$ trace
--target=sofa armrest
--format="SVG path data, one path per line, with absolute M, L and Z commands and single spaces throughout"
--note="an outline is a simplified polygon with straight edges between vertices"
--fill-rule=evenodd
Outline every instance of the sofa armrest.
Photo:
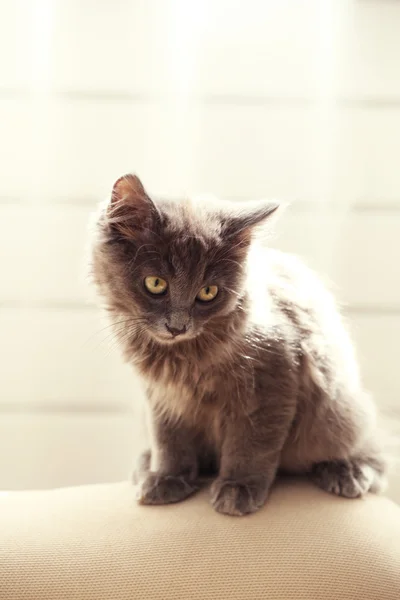
M 15 492 L 0 496 L 0 600 L 162 600 L 247 599 L 400 600 L 400 508 L 386 498 L 371 496 L 358 500 L 347 500 L 328 495 L 305 481 L 287 479 L 274 486 L 269 502 L 258 514 L 240 518 L 221 516 L 209 506 L 207 489 L 181 504 L 161 507 L 143 507 L 135 504 L 133 487 L 128 483 L 68 488 L 49 491 Z

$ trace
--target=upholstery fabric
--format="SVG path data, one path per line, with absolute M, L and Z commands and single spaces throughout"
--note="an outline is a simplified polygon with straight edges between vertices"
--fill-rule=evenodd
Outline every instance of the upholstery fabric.
M 359 500 L 347 500 L 328 495 L 306 481 L 287 479 L 276 484 L 266 507 L 253 516 L 238 518 L 219 515 L 209 506 L 207 489 L 181 504 L 161 507 L 142 507 L 135 504 L 133 486 L 126 483 L 70 488 L 47 491 L 11 492 L 0 496 L 0 600 L 243 600 L 274 599 L 291 600 L 400 600 L 400 508 L 388 499 L 374 496 Z

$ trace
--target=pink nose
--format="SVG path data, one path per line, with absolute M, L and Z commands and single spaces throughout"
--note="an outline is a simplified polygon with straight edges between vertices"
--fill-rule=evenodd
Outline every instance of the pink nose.
M 171 327 L 167 324 L 165 324 L 166 329 L 171 333 L 173 337 L 183 334 L 186 332 L 186 326 L 184 326 L 180 329 L 175 328 Z

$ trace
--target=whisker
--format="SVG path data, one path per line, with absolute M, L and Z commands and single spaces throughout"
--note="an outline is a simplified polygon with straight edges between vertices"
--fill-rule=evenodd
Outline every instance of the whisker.
M 147 323 L 147 319 L 144 317 L 134 317 L 111 323 L 105 327 L 91 335 L 86 341 L 84 345 L 92 341 L 95 336 L 112 329 L 111 333 L 110 333 L 100 340 L 96 348 L 97 348 L 103 343 L 107 341 L 110 337 L 114 337 L 121 336 L 127 327 L 131 327 L 137 325 L 144 325 Z
M 132 321 L 132 319 L 131 318 L 116 322 L 112 322 L 110 323 L 106 326 L 90 335 L 84 343 L 83 346 L 84 346 L 88 343 L 97 335 L 108 329 L 113 328 L 118 325 L 122 324 L 122 325 Z
M 120 346 L 122 350 L 124 345 L 131 339 L 135 337 L 139 334 L 145 331 L 145 324 L 139 324 L 139 326 L 136 325 L 122 332 L 117 332 L 114 339 L 109 347 L 110 352 Z

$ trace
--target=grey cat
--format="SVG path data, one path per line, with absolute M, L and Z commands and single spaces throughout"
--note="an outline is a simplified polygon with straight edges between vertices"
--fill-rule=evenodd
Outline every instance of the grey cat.
M 138 500 L 143 504 L 165 504 L 182 500 L 197 490 L 202 474 L 216 474 L 211 487 L 211 503 L 218 512 L 241 516 L 255 511 L 264 505 L 278 471 L 308 474 L 323 490 L 352 499 L 383 488 L 386 467 L 376 436 L 374 405 L 361 387 L 352 344 L 332 298 L 316 276 L 295 258 L 257 244 L 254 230 L 266 224 L 278 207 L 278 203 L 237 204 L 152 201 L 135 175 L 125 175 L 115 183 L 111 198 L 97 219 L 92 254 L 93 277 L 111 315 L 125 357 L 140 372 L 146 384 L 148 423 L 152 447 L 140 457 L 135 477 L 138 487 Z

